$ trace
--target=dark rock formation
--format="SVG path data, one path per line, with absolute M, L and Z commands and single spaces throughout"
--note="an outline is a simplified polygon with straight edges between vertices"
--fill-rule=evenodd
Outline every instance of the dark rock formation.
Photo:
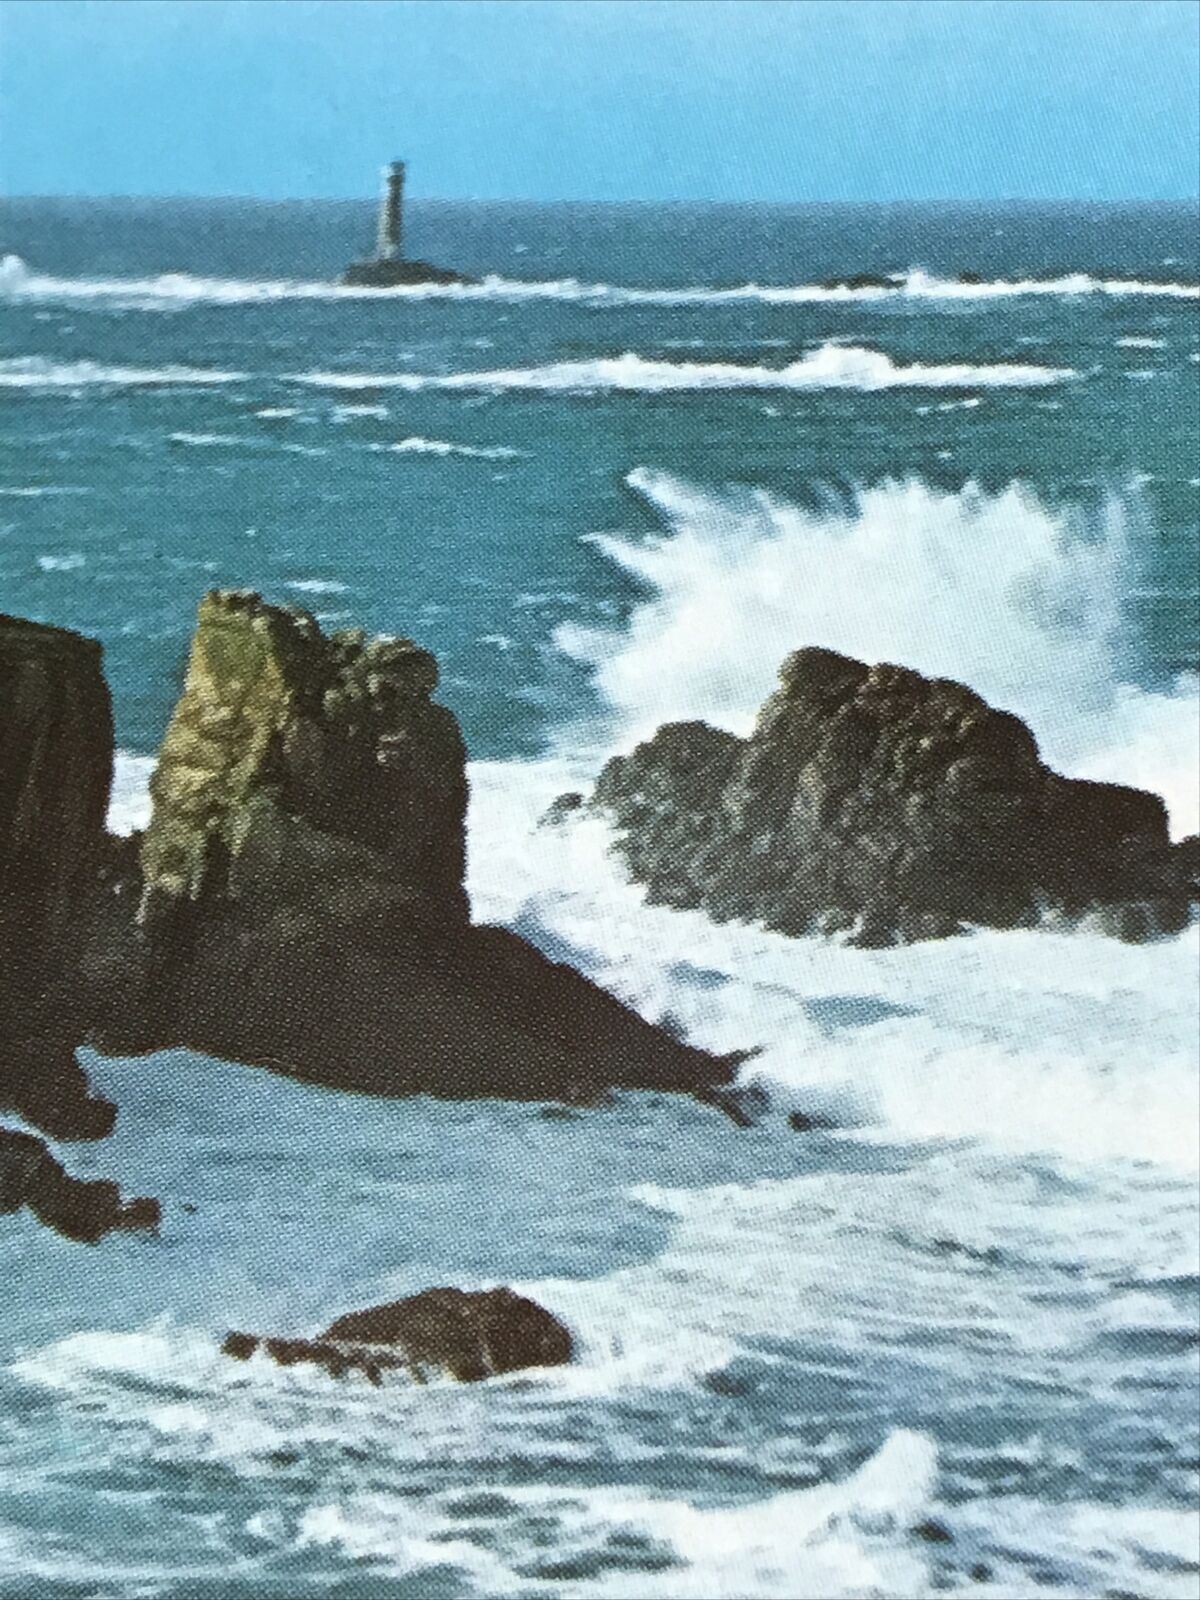
M 112 1230 L 156 1230 L 160 1220 L 159 1202 L 146 1196 L 123 1202 L 117 1185 L 109 1180 L 82 1180 L 70 1177 L 41 1140 L 22 1132 L 0 1128 L 0 1214 L 11 1214 L 26 1205 L 43 1222 L 71 1240 L 93 1243 Z
M 183 695 L 166 736 L 153 786 L 153 818 L 139 848 L 114 845 L 101 864 L 81 973 L 93 1001 L 91 1038 L 103 1048 L 132 1054 L 175 1043 L 336 1086 L 375 1093 L 550 1098 L 613 1085 L 687 1090 L 729 1077 L 733 1065 L 675 1041 L 568 967 L 554 964 L 511 932 L 470 924 L 464 885 L 465 750 L 454 715 L 430 699 L 438 678 L 434 658 L 408 641 L 367 641 L 357 632 L 325 637 L 309 615 L 268 606 L 253 594 L 213 593 L 203 601 Z
M 313 1363 L 339 1377 L 356 1370 L 378 1384 L 383 1369 L 403 1367 L 421 1383 L 437 1372 L 467 1383 L 523 1369 L 567 1364 L 572 1358 L 573 1342 L 569 1330 L 540 1305 L 505 1288 L 471 1292 L 450 1288 L 433 1288 L 393 1303 L 341 1316 L 314 1340 L 268 1338 L 232 1331 L 221 1346 L 224 1354 L 246 1361 L 260 1348 L 279 1364 Z
M 448 268 L 444 268 L 422 260 L 366 258 L 352 263 L 346 269 L 341 280 L 344 285 L 355 287 L 384 288 L 429 284 L 444 285 L 473 283 L 477 280 Z
M 861 272 L 846 276 L 824 279 L 822 286 L 828 289 L 849 289 L 856 290 L 868 288 L 895 290 L 899 288 L 902 280 L 900 276 L 866 272 Z
M 670 725 L 601 772 L 591 804 L 615 822 L 620 852 L 655 904 L 704 908 L 717 918 L 755 920 L 783 933 L 846 932 L 866 946 L 945 936 L 972 924 L 1002 927 L 1033 924 L 1050 913 L 1134 940 L 1180 929 L 1196 896 L 1197 845 L 1170 845 L 1165 806 L 1157 796 L 1132 788 L 1065 779 L 1040 762 L 1035 737 L 1019 718 L 991 707 L 964 685 L 812 648 L 791 654 L 746 741 L 698 722 Z
M 81 947 L 80 907 L 90 892 L 103 852 L 113 753 L 112 712 L 98 644 L 74 633 L 0 615 L 0 1101 L 60 1136 L 92 1136 L 111 1127 L 112 1106 L 91 1096 L 73 1054 L 83 1028 L 70 978 Z

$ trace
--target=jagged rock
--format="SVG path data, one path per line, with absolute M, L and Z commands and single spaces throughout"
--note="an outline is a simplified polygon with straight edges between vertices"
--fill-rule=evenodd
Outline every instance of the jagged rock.
M 97 1139 L 107 1136 L 115 1124 L 116 1108 L 111 1101 L 92 1092 L 85 1072 L 76 1059 L 76 1041 L 82 1036 L 83 1022 L 79 1021 L 77 1033 L 67 1029 L 64 1022 L 31 1036 L 0 1039 L 0 1104 L 57 1139 Z
M 1076 922 L 1086 917 L 1123 938 L 1147 938 L 1183 927 L 1196 894 L 1196 846 L 1170 844 L 1165 806 L 1157 796 L 1133 788 L 1065 779 L 1041 763 L 1034 736 L 1019 718 L 993 708 L 964 685 L 888 665 L 871 666 L 826 650 L 805 648 L 789 656 L 748 740 L 697 723 L 669 724 L 631 753 L 606 764 L 590 804 L 616 823 L 619 850 L 653 902 L 684 908 L 702 907 L 717 918 L 759 921 L 783 933 L 846 932 L 864 946 L 951 935 L 969 925 L 1031 925 L 1048 914 Z
M 86 903 L 103 849 L 113 756 L 112 714 L 98 644 L 72 632 L 0 615 L 0 1102 L 60 1136 L 94 1136 L 111 1126 L 113 1107 L 89 1094 L 85 1077 L 73 1058 L 75 1045 L 83 1037 L 84 1021 L 76 1004 L 75 971 Z
M 355 630 L 324 636 L 312 616 L 268 605 L 252 592 L 212 592 L 202 601 L 184 689 L 168 729 L 152 783 L 153 816 L 142 847 L 145 914 L 162 914 L 179 900 L 251 897 L 261 891 L 310 897 L 319 882 L 334 900 L 364 875 L 385 874 L 391 893 L 430 896 L 467 914 L 462 882 L 465 854 L 465 751 L 454 715 L 429 699 L 438 682 L 436 660 L 408 640 L 367 640 Z
M 94 1243 L 106 1234 L 118 1230 L 156 1230 L 160 1220 L 159 1202 L 147 1196 L 124 1201 L 116 1184 L 108 1180 L 81 1180 L 69 1176 L 40 1139 L 22 1132 L 0 1128 L 0 1214 L 12 1213 L 26 1205 L 44 1223 L 74 1241 Z
M 324 636 L 313 618 L 243 593 L 212 593 L 202 603 L 184 690 L 168 730 L 153 785 L 153 815 L 140 847 L 112 847 L 100 865 L 81 974 L 94 1000 L 91 1037 L 101 1048 L 133 1054 L 176 1043 L 342 1088 L 385 1094 L 491 1095 L 541 1099 L 617 1086 L 686 1090 L 728 1078 L 734 1064 L 676 1041 L 568 967 L 557 965 L 507 930 L 471 925 L 464 886 L 465 751 L 454 714 L 430 700 L 438 678 L 434 658 L 408 641 L 366 641 L 360 632 Z
M 813 1113 L 796 1110 L 790 1113 L 788 1117 L 788 1125 L 794 1131 L 799 1132 L 820 1131 L 834 1129 L 837 1125 L 829 1116 L 819 1113 Z
M 384 1369 L 403 1367 L 420 1383 L 438 1371 L 466 1383 L 513 1371 L 566 1364 L 572 1359 L 573 1341 L 568 1329 L 540 1305 L 506 1288 L 469 1292 L 453 1288 L 434 1288 L 392 1303 L 340 1316 L 315 1340 L 266 1338 L 239 1332 L 229 1332 L 222 1346 L 223 1354 L 246 1361 L 260 1348 L 280 1365 L 313 1363 L 339 1377 L 358 1370 L 377 1384 Z

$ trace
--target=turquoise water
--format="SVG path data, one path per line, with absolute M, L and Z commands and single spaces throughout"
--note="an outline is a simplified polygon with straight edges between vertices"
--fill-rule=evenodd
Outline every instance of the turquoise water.
M 412 249 L 490 278 L 470 291 L 346 294 L 327 283 L 369 234 L 369 210 L 341 205 L 8 201 L 0 214 L 0 606 L 103 639 L 122 746 L 113 825 L 136 826 L 200 594 L 212 584 L 251 585 L 338 624 L 410 633 L 435 650 L 472 754 L 471 886 L 474 904 L 710 1046 L 755 1047 L 778 1111 L 749 1133 L 695 1107 L 641 1097 L 562 1121 L 535 1107 L 356 1101 L 180 1054 L 93 1067 L 122 1110 L 114 1138 L 66 1159 L 164 1199 L 163 1239 L 71 1247 L 25 1219 L 5 1219 L 0 1252 L 19 1290 L 0 1313 L 0 1592 L 16 1596 L 583 1595 L 1194 1595 L 1198 1570 L 1197 933 L 1138 949 L 1080 935 L 1011 932 L 880 953 L 794 940 L 642 906 L 594 821 L 535 835 L 544 803 L 666 718 L 692 714 L 744 729 L 787 649 L 814 642 L 958 677 L 1030 719 L 1048 757 L 1072 772 L 1147 784 L 1167 796 L 1177 834 L 1196 829 L 1200 283 L 1194 208 L 414 208 Z M 572 1371 L 469 1389 L 376 1390 L 217 1358 L 227 1326 L 304 1333 L 341 1311 L 436 1282 L 522 1285 L 572 1323 L 584 1354 Z M 839 1133 L 798 1138 L 782 1115 L 794 1105 L 833 1114 Z M 896 288 L 829 289 L 827 278 L 895 272 Z M 955 1537 L 932 1545 L 909 1530 L 932 1516 Z

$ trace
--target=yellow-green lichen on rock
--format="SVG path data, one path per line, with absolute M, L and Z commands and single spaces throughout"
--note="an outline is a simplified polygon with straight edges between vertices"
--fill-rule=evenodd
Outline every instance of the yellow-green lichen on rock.
M 262 604 L 256 595 L 213 591 L 202 600 L 183 692 L 168 728 L 152 783 L 153 820 L 145 838 L 142 857 L 146 893 L 198 899 L 216 843 L 235 856 L 247 829 L 247 809 L 268 775 L 273 751 L 294 710 L 296 691 L 295 665 L 303 647 L 299 618 Z
M 152 786 L 153 816 L 142 847 L 143 911 L 206 897 L 253 894 L 260 875 L 253 865 L 285 847 L 294 857 L 290 874 L 278 860 L 268 876 L 275 895 L 285 880 L 293 897 L 318 892 L 325 858 L 345 874 L 347 847 L 368 849 L 394 885 L 462 903 L 463 832 L 466 799 L 465 752 L 454 715 L 429 700 L 438 675 L 434 657 L 407 640 L 368 640 L 358 631 L 325 636 L 309 613 L 269 605 L 253 592 L 213 591 L 201 603 L 184 689 L 167 732 Z

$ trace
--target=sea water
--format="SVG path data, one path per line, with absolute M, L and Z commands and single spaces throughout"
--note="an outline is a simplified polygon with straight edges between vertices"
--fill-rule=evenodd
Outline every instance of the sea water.
M 1177 836 L 1197 829 L 1200 277 L 1194 207 L 413 207 L 413 249 L 479 276 L 470 287 L 351 292 L 330 282 L 370 235 L 368 206 L 10 200 L 0 225 L 0 607 L 102 639 L 121 745 L 112 825 L 141 825 L 152 758 L 177 692 L 198 597 L 211 585 L 251 586 L 339 625 L 410 634 L 435 651 L 472 754 L 469 883 L 477 916 L 502 921 L 705 1046 L 758 1050 L 745 1072 L 770 1090 L 772 1112 L 747 1131 L 690 1102 L 641 1095 L 563 1119 L 532 1105 L 353 1099 L 181 1052 L 87 1064 L 121 1111 L 112 1139 L 62 1152 L 70 1166 L 163 1198 L 162 1238 L 70 1245 L 23 1215 L 0 1226 L 0 1594 L 55 1597 L 542 1596 L 1194 1596 L 1200 1571 L 1197 931 L 1139 947 L 1078 933 L 1021 930 L 873 952 L 645 906 L 594 819 L 536 832 L 544 806 L 666 719 L 696 716 L 744 732 L 787 650 L 813 643 L 958 678 L 1031 722 L 1047 759 L 1070 773 L 1143 784 L 1166 796 Z M 440 1282 L 528 1291 L 571 1324 L 581 1352 L 572 1368 L 472 1387 L 362 1384 L 218 1356 L 226 1328 L 308 1333 L 341 1312 Z M 785 1117 L 799 1107 L 837 1126 L 798 1136 Z M 891 285 L 830 286 L 863 271 Z

